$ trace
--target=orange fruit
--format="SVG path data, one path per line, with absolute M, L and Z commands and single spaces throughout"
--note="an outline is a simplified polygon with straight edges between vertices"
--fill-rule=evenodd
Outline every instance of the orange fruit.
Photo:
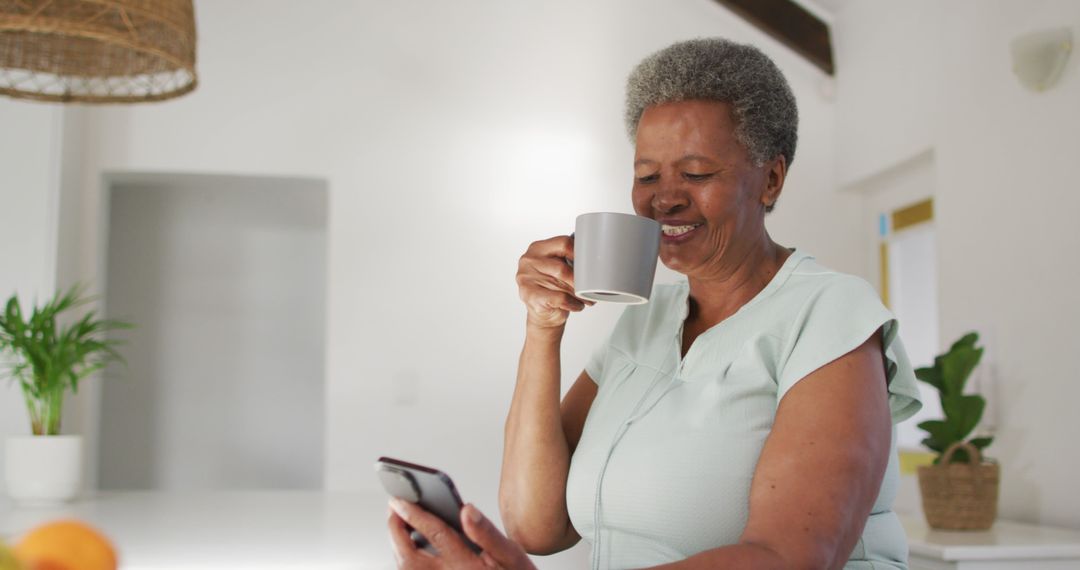
M 77 520 L 61 520 L 44 524 L 32 530 L 21 539 L 14 549 L 15 555 L 29 570 L 117 570 L 117 559 L 115 551 L 110 541 L 94 527 Z

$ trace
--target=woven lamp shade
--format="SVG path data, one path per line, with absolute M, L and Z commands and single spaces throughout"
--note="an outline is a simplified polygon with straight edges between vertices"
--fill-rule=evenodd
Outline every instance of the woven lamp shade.
M 57 102 L 118 103 L 165 100 L 190 92 L 198 85 L 195 64 L 195 24 L 192 0 L 0 0 L 0 93 L 18 98 Z

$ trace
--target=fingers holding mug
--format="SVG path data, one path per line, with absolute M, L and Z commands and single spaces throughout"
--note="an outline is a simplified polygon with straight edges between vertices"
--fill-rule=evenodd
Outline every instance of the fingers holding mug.
M 585 303 L 566 291 L 562 286 L 542 277 L 534 276 L 519 277 L 519 293 L 528 311 L 528 318 L 530 323 L 543 327 L 555 327 L 562 326 L 567 319 L 570 312 L 578 312 L 585 308 Z
M 530 322 L 545 327 L 558 327 L 564 324 L 570 312 L 578 312 L 593 303 L 577 298 L 574 292 L 574 272 L 568 261 L 573 258 L 573 240 L 568 236 L 557 236 L 532 243 L 519 261 L 517 276 L 520 297 L 528 309 Z

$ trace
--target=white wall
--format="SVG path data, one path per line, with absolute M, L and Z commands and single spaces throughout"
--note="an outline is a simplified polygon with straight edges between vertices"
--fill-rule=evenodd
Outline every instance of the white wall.
M 850 2 L 835 22 L 838 49 L 837 128 L 841 170 L 846 181 L 908 158 L 915 147 L 932 146 L 936 165 L 936 222 L 938 230 L 942 348 L 965 331 L 977 328 L 987 341 L 986 369 L 993 378 L 989 395 L 996 407 L 997 439 L 987 452 L 1002 463 L 1001 516 L 1080 528 L 1080 494 L 1075 493 L 1074 474 L 1080 470 L 1074 434 L 1080 431 L 1080 417 L 1072 410 L 1080 395 L 1073 344 L 1080 308 L 1073 283 L 1080 275 L 1070 253 L 1080 248 L 1080 235 L 1072 218 L 1080 205 L 1072 162 L 1080 151 L 1079 70 L 1075 52 L 1057 88 L 1041 94 L 1025 91 L 1011 74 L 1008 44 L 1014 36 L 1034 29 L 1065 26 L 1080 34 L 1080 4 L 1066 0 L 981 2 L 971 0 L 944 3 L 926 1 L 898 3 Z M 921 31 L 910 28 L 916 20 L 933 23 Z
M 332 489 L 376 488 L 370 465 L 381 453 L 434 464 L 453 474 L 466 498 L 494 513 L 504 416 L 512 388 L 524 317 L 513 279 L 517 259 L 530 241 L 570 230 L 575 214 L 592 210 L 629 210 L 630 149 L 621 124 L 624 77 L 641 57 L 676 40 L 714 34 L 755 42 L 775 58 L 793 83 L 803 118 L 800 146 L 787 188 L 771 224 L 780 242 L 809 249 L 834 267 L 859 272 L 864 266 L 858 235 L 860 198 L 833 193 L 833 105 L 820 91 L 823 74 L 709 0 L 512 3 L 474 0 L 463 2 L 382 3 L 324 2 L 317 11 L 300 2 L 198 2 L 200 88 L 190 96 L 157 105 L 92 108 L 85 117 L 81 227 L 72 273 L 94 278 L 99 273 L 101 172 L 131 170 L 313 176 L 330 180 L 326 486 Z M 605 307 L 574 318 L 566 338 L 564 377 L 577 376 L 589 352 L 605 334 L 619 311 Z M 250 14 L 264 14 L 254 26 Z
M 60 113 L 56 107 L 0 98 L 0 304 L 5 304 L 11 294 L 18 293 L 24 310 L 29 311 L 35 301 L 43 301 L 51 297 L 55 278 L 59 151 Z M 30 425 L 21 391 L 17 384 L 0 379 L 0 434 L 30 434 Z M 0 473 L 4 473 L 4 457 L 0 452 Z M 0 493 L 5 483 L 0 476 Z
M 108 289 L 106 295 L 107 316 L 138 323 L 137 328 L 116 334 L 128 364 L 110 366 L 101 385 L 99 486 L 105 489 L 207 490 L 323 487 L 326 249 L 327 194 L 325 184 L 317 180 L 165 175 L 109 177 Z
M 933 146 L 943 87 L 940 64 L 943 35 L 957 33 L 958 28 L 949 28 L 941 22 L 939 3 L 932 0 L 906 0 L 902 1 L 862 0 L 848 2 L 833 21 L 832 34 L 837 71 L 836 126 L 837 180 L 844 186 L 853 184 L 921 154 Z

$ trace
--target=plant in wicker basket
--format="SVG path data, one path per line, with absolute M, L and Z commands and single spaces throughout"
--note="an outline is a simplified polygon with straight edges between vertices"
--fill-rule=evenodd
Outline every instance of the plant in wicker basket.
M 969 377 L 980 361 L 983 354 L 983 347 L 975 347 L 979 335 L 971 331 L 953 344 L 949 351 L 936 357 L 933 366 L 920 368 L 915 371 L 916 376 L 939 391 L 942 410 L 945 416 L 943 420 L 928 420 L 917 425 L 929 434 L 922 440 L 923 444 L 938 454 L 934 464 L 939 464 L 947 450 L 955 443 L 965 441 L 981 420 L 985 407 L 985 398 L 979 395 L 965 395 L 963 391 Z M 977 437 L 970 440 L 970 444 L 981 451 L 992 442 L 993 437 Z M 953 461 L 968 461 L 968 453 L 961 449 L 952 456 Z
M 979 334 L 971 332 L 956 341 L 947 352 L 936 357 L 933 366 L 915 370 L 919 379 L 935 387 L 939 392 L 944 419 L 923 421 L 917 426 L 929 434 L 921 443 L 938 454 L 933 465 L 919 467 L 919 482 L 927 521 L 933 528 L 974 530 L 991 528 L 996 515 L 999 476 L 999 465 L 983 460 L 982 452 L 992 441 L 993 437 L 976 437 L 968 439 L 982 418 L 986 403 L 984 396 L 964 393 L 965 384 L 983 356 L 984 349 L 976 346 Z

